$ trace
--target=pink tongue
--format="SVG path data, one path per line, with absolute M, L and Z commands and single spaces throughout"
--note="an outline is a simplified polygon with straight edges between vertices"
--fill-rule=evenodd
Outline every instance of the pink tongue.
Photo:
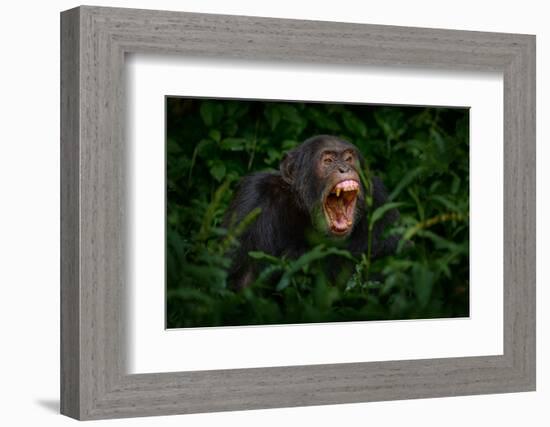
M 335 217 L 336 215 L 336 217 L 333 222 L 334 227 L 338 230 L 344 230 L 348 227 L 346 218 L 344 214 L 337 211 Z

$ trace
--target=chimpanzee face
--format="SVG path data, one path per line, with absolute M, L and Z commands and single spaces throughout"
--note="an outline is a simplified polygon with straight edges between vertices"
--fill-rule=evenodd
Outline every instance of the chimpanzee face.
M 360 220 L 363 195 L 363 190 L 357 170 L 361 167 L 361 156 L 355 146 L 334 136 L 320 135 L 309 139 L 293 150 L 286 153 L 280 165 L 281 176 L 297 196 L 297 204 L 310 213 L 313 227 L 319 231 L 332 237 L 347 237 L 352 231 L 356 222 Z
M 361 190 L 360 178 L 357 169 L 359 165 L 359 155 L 353 145 L 336 140 L 327 141 L 321 146 L 317 156 L 316 174 L 322 186 L 322 206 L 327 230 L 330 235 L 337 236 L 346 236 L 352 232 L 357 216 L 357 203 Z

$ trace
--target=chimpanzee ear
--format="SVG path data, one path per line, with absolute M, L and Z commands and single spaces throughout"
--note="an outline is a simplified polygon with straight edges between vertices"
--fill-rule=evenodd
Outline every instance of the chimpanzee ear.
M 280 170 L 283 180 L 289 184 L 293 184 L 295 176 L 294 177 L 295 167 L 295 163 L 296 155 L 295 151 L 289 151 L 283 155 L 283 157 L 280 163 Z

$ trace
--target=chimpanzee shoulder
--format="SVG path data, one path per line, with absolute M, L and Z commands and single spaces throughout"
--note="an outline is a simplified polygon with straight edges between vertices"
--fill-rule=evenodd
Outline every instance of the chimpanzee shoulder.
M 239 237 L 239 245 L 234 250 L 232 256 L 233 261 L 229 274 L 228 280 L 232 287 L 239 289 L 247 286 L 251 283 L 258 272 L 258 265 L 247 255 L 251 251 L 260 251 L 276 256 L 287 255 L 291 257 L 296 256 L 305 251 L 307 247 L 303 237 L 303 231 L 307 226 L 309 219 L 308 214 L 301 209 L 289 185 L 278 172 L 257 172 L 242 178 L 237 188 L 223 222 L 224 227 L 239 223 L 251 212 L 256 208 L 260 208 L 260 213 L 256 218 Z
M 225 225 L 232 221 L 239 224 L 253 209 L 260 208 L 261 212 L 240 238 L 241 250 L 247 252 L 252 250 L 263 251 L 278 256 L 288 253 L 292 253 L 305 244 L 300 236 L 309 220 L 308 213 L 303 211 L 299 205 L 289 185 L 278 172 L 257 172 L 244 177 L 239 184 L 228 211 L 235 217 L 226 216 Z

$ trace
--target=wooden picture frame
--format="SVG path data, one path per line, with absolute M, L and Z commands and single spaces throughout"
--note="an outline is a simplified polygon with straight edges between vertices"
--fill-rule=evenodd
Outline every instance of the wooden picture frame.
M 337 23 L 83 6 L 61 13 L 61 413 L 81 420 L 314 405 L 460 395 L 527 391 L 535 389 L 535 36 L 525 35 Z M 403 66 L 455 70 L 485 70 L 502 72 L 504 81 L 504 330 L 503 355 L 415 360 L 143 374 L 126 374 L 125 282 L 126 272 L 125 248 L 124 63 L 126 53 L 162 53 L 208 57 L 278 60 L 330 64 Z

